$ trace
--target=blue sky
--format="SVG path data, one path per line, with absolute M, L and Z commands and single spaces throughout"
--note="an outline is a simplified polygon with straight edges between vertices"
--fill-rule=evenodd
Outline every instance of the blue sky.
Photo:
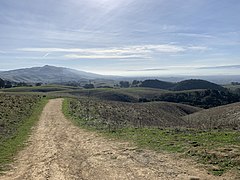
M 215 75 L 240 74 L 240 0 L 234 0 L 120 0 L 0 0 L 0 70 L 6 70 L 27 67 L 48 65 L 63 66 L 76 69 L 103 74 L 134 76 L 145 76 L 194 75 Z

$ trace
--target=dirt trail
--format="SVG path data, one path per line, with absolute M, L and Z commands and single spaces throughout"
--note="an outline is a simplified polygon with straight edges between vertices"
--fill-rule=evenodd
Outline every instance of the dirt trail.
M 37 180 L 44 179 L 64 180 L 79 179 L 99 180 L 130 179 L 143 180 L 147 179 L 151 180 L 160 179 L 194 179 L 195 176 L 201 179 L 216 179 L 220 180 L 221 178 L 208 175 L 206 171 L 200 168 L 190 160 L 183 160 L 174 155 L 155 153 L 148 150 L 139 150 L 127 143 L 119 142 L 108 140 L 95 133 L 84 130 L 74 126 L 70 121 L 65 118 L 61 111 L 62 99 L 55 99 L 48 102 L 43 111 L 37 126 L 34 129 L 27 146 L 24 150 L 19 153 L 11 171 L 7 172 L 4 176 L 0 176 L 1 180 L 12 179 L 26 180 L 37 179 Z

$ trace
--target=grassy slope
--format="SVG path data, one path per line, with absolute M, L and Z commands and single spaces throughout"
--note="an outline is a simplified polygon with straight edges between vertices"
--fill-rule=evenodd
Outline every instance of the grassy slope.
M 179 117 L 201 110 L 202 109 L 186 105 L 166 102 L 159 102 L 137 103 L 131 103 L 111 101 L 105 101 L 96 99 L 88 98 L 81 98 L 81 101 L 75 100 L 71 100 L 70 104 L 72 110 L 72 114 L 77 117 L 82 117 L 88 119 L 87 124 L 92 126 L 96 126 L 99 128 L 103 128 L 114 129 L 127 126 L 144 127 L 146 126 L 151 127 L 173 127 L 184 126 L 185 122 Z
M 204 129 L 211 129 L 215 128 L 220 129 L 233 129 L 240 130 L 240 103 L 232 103 L 234 104 L 230 104 L 213 108 L 212 108 L 198 112 L 185 116 L 184 119 L 188 122 L 189 126 L 189 127 L 196 128 L 196 127 Z
M 113 131 L 104 130 L 98 131 L 108 136 L 133 142 L 140 147 L 152 149 L 158 151 L 166 151 L 170 152 L 179 153 L 185 156 L 194 158 L 197 161 L 206 165 L 206 166 L 210 172 L 216 175 L 220 175 L 224 173 L 229 170 L 233 170 L 239 173 L 240 169 L 240 162 L 239 158 L 240 152 L 240 131 L 203 131 L 195 129 L 173 128 L 164 129 L 154 128 L 134 128 L 126 127 L 121 129 L 117 129 Z M 63 106 L 63 111 L 66 116 L 67 117 L 73 120 L 76 125 L 93 130 L 97 130 L 97 127 L 92 127 L 86 126 L 86 121 L 82 118 L 77 117 L 72 115 L 72 109 L 70 109 L 70 99 L 65 99 Z
M 155 97 L 163 94 L 169 92 L 169 91 L 157 89 L 147 88 L 123 88 L 119 89 L 109 88 L 99 88 L 95 89 L 88 89 L 90 90 L 85 89 L 73 91 L 69 92 L 73 95 L 78 96 L 88 96 L 96 97 L 100 99 L 117 101 L 132 102 L 138 102 L 139 98 L 146 98 L 151 99 Z
M 5 169 L 7 164 L 12 161 L 12 159 L 17 152 L 23 147 L 24 143 L 27 139 L 32 127 L 37 121 L 44 107 L 48 100 L 45 98 L 43 98 L 34 105 L 32 109 L 33 110 L 29 109 L 29 111 L 31 111 L 30 115 L 20 117 L 18 122 L 13 122 L 17 125 L 13 128 L 14 130 L 9 136 L 9 137 L 2 138 L 0 149 L 0 171 Z M 10 120 L 7 124 L 5 121 L 5 125 L 7 129 L 12 124 Z

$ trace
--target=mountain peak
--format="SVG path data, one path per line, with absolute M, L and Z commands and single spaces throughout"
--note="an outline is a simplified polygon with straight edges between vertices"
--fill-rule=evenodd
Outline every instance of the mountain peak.
M 37 82 L 48 83 L 55 83 L 62 82 L 77 81 L 93 79 L 104 78 L 106 77 L 104 76 L 92 73 L 85 72 L 63 67 L 59 67 L 47 65 L 45 65 L 41 67 L 35 67 L 23 69 L 19 69 L 1 72 L 0 73 L 1 78 L 5 79 L 6 80 L 18 82 L 24 82 L 33 83 Z

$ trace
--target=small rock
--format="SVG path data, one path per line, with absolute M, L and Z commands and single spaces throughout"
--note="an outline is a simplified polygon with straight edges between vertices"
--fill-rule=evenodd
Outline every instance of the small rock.
M 200 180 L 200 178 L 198 177 L 193 176 L 188 179 L 192 180 Z

